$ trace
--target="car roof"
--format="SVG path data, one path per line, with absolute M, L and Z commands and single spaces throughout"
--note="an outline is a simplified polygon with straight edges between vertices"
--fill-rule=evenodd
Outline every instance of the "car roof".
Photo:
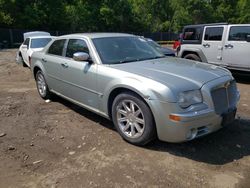
M 184 26 L 184 28 L 191 27 L 200 27 L 209 26 L 222 25 L 228 25 L 228 23 L 210 23 L 208 24 L 202 24 L 188 25 Z
M 118 37 L 131 36 L 135 36 L 135 35 L 123 33 L 78 33 L 74 34 L 64 35 L 57 37 L 59 38 L 63 38 L 76 37 L 79 38 L 77 37 L 81 38 L 79 37 L 95 38 L 99 38 L 114 37 Z

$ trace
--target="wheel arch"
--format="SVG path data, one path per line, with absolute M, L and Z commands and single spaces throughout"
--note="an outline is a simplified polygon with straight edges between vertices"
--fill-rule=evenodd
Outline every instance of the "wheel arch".
M 109 118 L 112 120 L 112 106 L 115 99 L 119 94 L 126 92 L 130 92 L 134 94 L 139 98 L 147 105 L 153 116 L 154 119 L 154 116 L 149 104 L 148 103 L 146 100 L 146 97 L 139 92 L 134 90 L 130 88 L 124 87 L 124 86 L 122 87 L 118 87 L 113 89 L 110 93 L 108 97 L 107 106 L 107 110 Z
M 39 66 L 35 66 L 33 69 L 33 75 L 36 80 L 36 73 L 40 70 L 42 70 Z
M 202 61 L 203 62 L 207 62 L 207 60 L 204 54 L 201 50 L 197 49 L 192 49 L 194 50 L 188 49 L 186 50 L 184 50 L 181 55 L 181 58 L 184 58 L 186 55 L 191 54 L 197 55 Z
M 44 74 L 46 81 L 48 79 L 45 69 L 42 63 L 40 63 L 42 62 L 37 60 L 35 61 L 34 62 L 32 58 L 31 67 L 32 73 L 34 77 L 35 78 L 36 78 L 36 74 L 38 70 L 41 70 L 43 72 L 43 76 Z

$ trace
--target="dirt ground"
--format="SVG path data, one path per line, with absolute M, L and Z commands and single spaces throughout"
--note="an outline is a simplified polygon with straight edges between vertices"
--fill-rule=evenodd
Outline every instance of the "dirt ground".
M 54 101 L 47 103 L 40 98 L 36 90 L 35 82 L 29 69 L 15 63 L 15 50 L 2 50 L 0 54 L 0 187 L 106 187 L 180 187 L 249 187 L 250 183 L 250 77 L 236 76 L 238 87 L 241 93 L 241 98 L 238 109 L 237 119 L 232 125 L 205 137 L 190 142 L 179 144 L 165 143 L 157 140 L 145 147 L 137 147 L 123 141 L 113 127 L 112 122 L 57 97 Z

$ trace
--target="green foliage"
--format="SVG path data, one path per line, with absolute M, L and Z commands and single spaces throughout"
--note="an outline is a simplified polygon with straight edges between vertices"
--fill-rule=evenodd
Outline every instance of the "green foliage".
M 239 0 L 237 4 L 237 9 L 239 13 L 237 18 L 236 21 L 236 22 L 241 23 L 250 23 L 250 0 Z
M 191 24 L 219 22 L 250 23 L 250 0 L 0 0 L 0 27 L 9 27 L 29 29 L 48 30 L 64 30 L 88 32 L 97 31 L 129 32 L 144 31 L 154 32 L 161 31 L 170 31 L 179 32 L 184 25 Z

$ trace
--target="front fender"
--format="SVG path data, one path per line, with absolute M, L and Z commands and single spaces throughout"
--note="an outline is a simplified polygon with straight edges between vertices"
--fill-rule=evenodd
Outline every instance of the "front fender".
M 158 82 L 154 81 L 150 79 L 144 80 L 140 80 L 133 78 L 127 77 L 125 78 L 121 78 L 113 80 L 107 84 L 107 85 L 103 94 L 103 101 L 105 101 L 103 108 L 107 113 L 108 109 L 108 104 L 109 98 L 112 92 L 113 91 L 117 89 L 127 89 L 132 91 L 136 93 L 147 101 L 150 100 L 157 100 L 171 102 L 176 102 L 176 97 L 170 89 L 166 86 Z

